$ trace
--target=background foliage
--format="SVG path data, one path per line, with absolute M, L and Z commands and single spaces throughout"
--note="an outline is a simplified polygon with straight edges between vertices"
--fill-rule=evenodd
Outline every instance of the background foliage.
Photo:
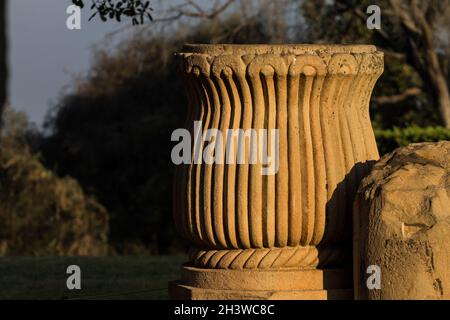
M 25 115 L 6 109 L 5 120 L 0 147 L 0 255 L 105 255 L 109 252 L 108 239 L 108 214 L 104 207 L 97 202 L 93 197 L 85 194 L 77 181 L 69 177 L 60 178 L 42 165 L 38 156 L 31 153 L 24 139 L 27 134 L 23 131 L 27 124 Z
M 433 142 L 445 140 L 450 140 L 450 130 L 442 127 L 425 127 L 423 128 L 415 126 L 403 128 L 394 127 L 393 129 L 385 130 L 375 130 L 375 134 L 380 155 L 390 152 L 399 147 L 405 146 L 411 143 L 426 142 Z
M 181 82 L 175 72 L 172 57 L 173 53 L 181 49 L 183 43 L 210 41 L 220 34 L 225 42 L 232 41 L 236 42 L 251 39 L 256 42 L 270 41 L 261 33 L 258 23 L 242 30 L 227 40 L 227 32 L 234 29 L 235 23 L 232 18 L 228 23 L 213 27 L 209 24 L 201 25 L 186 37 L 169 39 L 138 36 L 124 42 L 113 54 L 103 49 L 96 52 L 95 61 L 89 74 L 83 79 L 79 80 L 73 93 L 64 97 L 47 118 L 46 127 L 51 134 L 42 141 L 39 147 L 48 166 L 56 169 L 59 174 L 76 177 L 89 193 L 94 194 L 107 209 L 110 215 L 110 243 L 120 253 L 148 253 L 160 254 L 182 249 L 181 243 L 173 227 L 172 216 L 172 179 L 173 166 L 170 156 L 172 146 L 170 139 L 173 130 L 183 126 L 187 104 Z

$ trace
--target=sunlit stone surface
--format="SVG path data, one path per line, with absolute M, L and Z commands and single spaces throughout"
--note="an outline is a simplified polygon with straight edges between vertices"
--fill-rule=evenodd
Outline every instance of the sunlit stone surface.
M 170 284 L 172 298 L 199 299 L 323 299 L 352 298 L 351 263 L 351 209 L 354 196 L 361 179 L 367 174 L 372 162 L 379 157 L 369 117 L 369 100 L 376 81 L 383 71 L 383 55 L 374 46 L 360 45 L 188 45 L 177 56 L 180 74 L 184 81 L 189 100 L 189 112 L 186 127 L 194 138 L 193 121 L 201 121 L 203 132 L 214 127 L 223 132 L 227 129 L 277 129 L 279 140 L 278 148 L 279 169 L 275 175 L 261 175 L 261 163 L 250 164 L 248 144 L 244 149 L 245 164 L 192 163 L 177 165 L 174 194 L 174 215 L 177 227 L 183 236 L 191 242 L 190 261 L 183 268 L 181 280 Z

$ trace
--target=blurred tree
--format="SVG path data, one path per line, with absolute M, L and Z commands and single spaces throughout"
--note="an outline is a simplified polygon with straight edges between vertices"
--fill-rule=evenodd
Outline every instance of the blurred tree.
M 310 1 L 279 0 L 275 2 L 266 0 L 217 0 L 205 3 L 193 0 L 184 0 L 169 4 L 165 13 L 154 19 L 155 22 L 168 22 L 195 18 L 206 19 L 214 23 L 220 22 L 219 16 L 225 12 L 234 4 L 231 12 L 241 17 L 241 22 L 236 26 L 237 31 L 255 18 L 255 13 L 264 19 L 262 26 L 267 35 L 279 34 L 279 38 L 272 37 L 274 42 L 292 41 L 307 42 L 375 43 L 386 52 L 386 70 L 374 92 L 372 111 L 375 126 L 380 128 L 415 125 L 425 126 L 441 123 L 449 127 L 450 106 L 448 96 L 448 83 L 450 63 L 449 24 L 450 0 L 439 1 L 435 0 L 418 1 L 414 0 L 384 0 L 377 2 L 381 9 L 383 27 L 379 30 L 369 30 L 366 26 L 366 8 L 373 3 L 367 0 L 362 1 L 348 0 L 324 0 Z M 142 22 L 146 7 L 151 20 L 150 5 L 145 1 L 90 0 L 92 3 L 91 9 L 104 20 L 116 18 L 124 12 L 129 16 Z M 305 20 L 292 15 L 293 9 L 300 4 Z M 299 23 L 295 29 L 287 25 L 295 20 Z M 80 5 L 89 0 L 72 0 Z M 247 13 L 257 7 L 252 16 Z
M 173 250 L 179 250 L 183 244 L 175 231 L 172 220 L 172 173 L 174 167 L 170 158 L 171 148 L 170 138 L 173 130 L 183 126 L 187 104 L 183 95 L 184 90 L 174 70 L 173 53 L 180 50 L 183 43 L 196 42 L 210 43 L 215 42 L 271 42 L 264 32 L 263 20 L 255 19 L 242 26 L 238 16 L 220 21 L 207 21 L 192 30 L 191 34 L 186 37 L 172 37 L 167 39 L 160 35 L 156 38 L 141 34 L 125 41 L 115 50 L 101 49 L 96 52 L 94 62 L 87 76 L 76 83 L 72 93 L 65 96 L 47 117 L 46 126 L 50 134 L 44 141 L 41 149 L 47 164 L 57 169 L 58 174 L 76 177 L 88 192 L 95 195 L 110 213 L 110 242 L 119 253 L 142 253 L 141 247 L 152 253 L 167 253 Z
M 420 87 L 403 88 L 393 96 L 378 98 L 380 104 L 393 104 L 421 94 L 426 92 L 429 104 L 435 107 L 440 116 L 440 120 L 446 127 L 450 129 L 450 105 L 448 65 L 450 58 L 449 50 L 450 10 L 450 0 L 381 0 L 376 3 L 381 9 L 381 29 L 369 30 L 366 26 L 366 21 L 369 15 L 365 13 L 368 6 L 374 3 L 369 0 L 360 1 L 350 0 L 319 0 L 302 2 L 302 10 L 308 25 L 308 30 L 312 38 L 338 43 L 357 42 L 375 43 L 384 50 L 387 59 L 397 59 L 403 64 L 408 64 L 420 79 Z
M 7 0 L 2 0 L 0 3 L 0 129 L 2 124 L 2 116 L 3 112 L 7 99 L 7 47 L 6 15 L 7 11 Z
M 38 155 L 31 152 L 27 142 L 27 132 L 29 125 L 26 115 L 7 107 L 4 111 L 4 126 L 1 132 L 0 151 L 0 256 L 7 255 L 106 255 L 109 250 L 108 241 L 108 216 L 106 210 L 91 196 L 86 195 L 77 181 L 69 177 L 59 177 L 42 165 Z
M 408 61 L 406 52 L 387 49 L 377 32 L 369 31 L 361 18 L 352 11 L 338 5 L 341 1 L 330 2 L 338 7 L 327 5 L 330 1 L 301 1 L 305 18 L 297 28 L 288 25 L 295 18 L 287 18 L 290 11 L 300 3 L 292 0 L 268 1 L 217 1 L 207 10 L 195 2 L 187 0 L 170 9 L 165 17 L 155 17 L 154 21 L 180 21 L 181 17 L 200 18 L 200 24 L 170 29 L 170 36 L 157 32 L 155 37 L 148 35 L 155 24 L 148 24 L 114 50 L 107 48 L 97 50 L 91 71 L 76 82 L 72 91 L 64 96 L 48 115 L 46 125 L 48 136 L 41 141 L 40 149 L 47 164 L 61 175 L 70 175 L 77 178 L 87 192 L 96 196 L 110 213 L 110 243 L 120 253 L 166 253 L 184 246 L 174 229 L 172 221 L 172 170 L 170 136 L 174 129 L 183 126 L 186 103 L 182 95 L 183 89 L 174 71 L 173 53 L 180 50 L 183 43 L 283 43 L 291 41 L 371 43 L 381 44 L 386 53 L 386 71 L 377 89 L 375 103 L 380 111 L 374 115 L 379 128 L 407 124 L 434 124 L 442 117 L 426 100 L 424 79 Z M 222 15 L 232 3 L 237 4 L 229 14 Z M 384 30 L 391 30 L 387 25 Z

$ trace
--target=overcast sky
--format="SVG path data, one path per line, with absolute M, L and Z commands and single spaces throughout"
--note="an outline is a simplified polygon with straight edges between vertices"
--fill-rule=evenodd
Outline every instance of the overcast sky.
M 93 45 L 105 43 L 108 34 L 119 29 L 123 29 L 129 22 L 118 23 L 114 21 L 102 22 L 96 18 L 89 22 L 90 13 L 89 6 L 90 0 L 85 0 L 86 6 L 82 11 L 82 19 L 81 30 L 69 30 L 66 26 L 66 21 L 69 16 L 66 11 L 72 0 L 10 0 L 8 21 L 9 31 L 10 102 L 15 109 L 24 111 L 28 114 L 31 121 L 41 126 L 47 112 L 51 106 L 55 105 L 64 88 L 70 88 L 73 77 L 88 70 L 91 62 Z M 162 18 L 170 7 L 184 2 L 180 0 L 152 0 L 151 4 L 155 18 Z M 214 3 L 209 0 L 197 0 L 196 3 L 206 10 Z M 111 39 L 116 42 L 127 35 L 128 31 L 117 34 Z M 130 32 L 137 29 L 129 28 Z
M 9 5 L 9 37 L 10 49 L 9 53 L 10 73 L 10 102 L 16 109 L 25 111 L 36 124 L 41 125 L 45 115 L 50 106 L 56 101 L 64 86 L 68 85 L 73 76 L 88 69 L 92 55 L 92 45 L 104 39 L 106 34 L 121 27 L 118 23 L 111 22 L 105 23 L 98 21 L 87 22 L 89 15 L 89 10 L 82 11 L 82 30 L 68 30 L 66 26 L 67 15 L 66 10 L 71 1 L 67 0 L 10 0 Z

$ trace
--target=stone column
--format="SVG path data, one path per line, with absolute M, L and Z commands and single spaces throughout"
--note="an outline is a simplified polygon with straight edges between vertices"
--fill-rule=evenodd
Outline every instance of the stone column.
M 353 199 L 360 181 L 367 173 L 371 163 L 379 157 L 369 116 L 369 100 L 376 81 L 383 71 L 383 55 L 372 45 L 186 45 L 182 53 L 178 54 L 180 73 L 184 81 L 189 99 L 189 113 L 186 125 L 192 136 L 192 163 L 177 165 L 174 193 L 174 217 L 179 231 L 192 245 L 189 262 L 183 266 L 181 280 L 169 284 L 171 298 L 199 299 L 319 299 L 352 298 L 351 249 L 351 209 Z M 195 163 L 196 154 L 194 144 L 201 150 L 200 140 L 204 140 L 206 129 L 219 129 L 224 137 L 219 157 L 225 158 L 227 142 L 232 138 L 226 135 L 226 129 L 277 129 L 278 172 L 264 176 L 261 171 L 264 164 L 251 162 L 251 150 L 249 144 L 239 150 L 245 161 L 231 163 Z M 194 121 L 201 121 L 201 132 L 194 129 Z M 269 136 L 268 149 L 277 141 Z

